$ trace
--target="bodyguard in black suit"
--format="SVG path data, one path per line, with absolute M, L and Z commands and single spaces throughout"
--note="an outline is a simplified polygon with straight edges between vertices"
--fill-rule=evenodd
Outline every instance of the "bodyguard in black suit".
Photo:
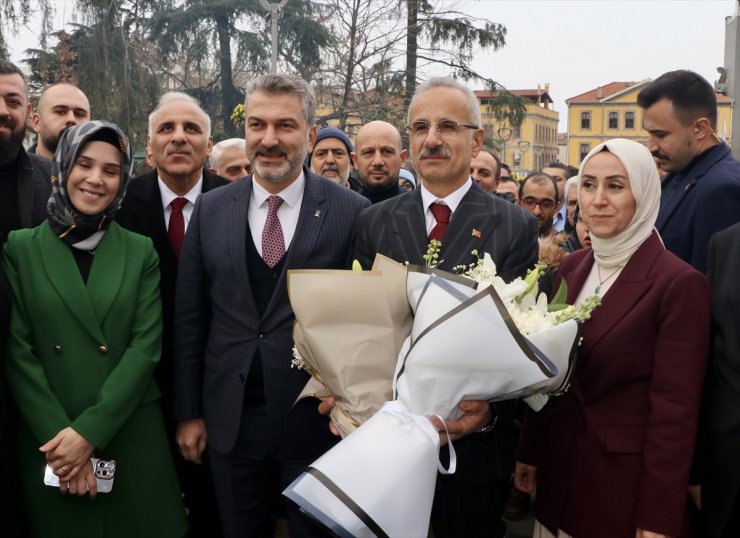
M 169 201 L 180 198 L 185 200 L 180 214 L 183 234 L 186 230 L 196 199 L 200 194 L 225 185 L 228 181 L 203 169 L 211 146 L 210 119 L 193 98 L 185 94 L 174 92 L 164 95 L 150 117 L 148 147 L 155 169 L 131 181 L 121 208 L 115 218 L 123 227 L 151 238 L 159 256 L 160 284 L 163 318 L 162 357 L 154 374 L 162 393 L 161 401 L 173 454 L 189 518 L 189 537 L 220 537 L 220 523 L 208 465 L 198 465 L 183 459 L 175 443 L 175 420 L 173 414 L 173 390 L 172 332 L 178 266 L 177 237 L 170 237 L 175 227 L 171 225 L 174 210 Z
M 180 420 L 177 438 L 186 459 L 199 460 L 207 442 L 219 507 L 226 537 L 272 536 L 274 507 L 281 502 L 281 491 L 312 462 L 336 442 L 329 431 L 327 418 L 316 413 L 316 401 L 305 400 L 293 405 L 309 375 L 291 367 L 293 313 L 289 303 L 286 284 L 287 271 L 296 268 L 341 268 L 345 266 L 356 216 L 370 202 L 346 188 L 315 175 L 301 166 L 316 135 L 314 124 L 315 98 L 310 86 L 297 76 L 265 75 L 253 80 L 248 87 L 245 120 L 247 155 L 255 170 L 253 175 L 203 195 L 196 204 L 183 249 L 178 280 L 175 319 L 175 415 Z M 324 531 L 289 502 L 284 509 L 292 537 L 324 535 Z
M 370 267 L 377 252 L 399 261 L 423 265 L 429 238 L 442 238 L 439 268 L 450 271 L 454 267 L 475 262 L 472 250 L 489 253 L 496 264 L 499 275 L 506 280 L 523 275 L 536 262 L 538 250 L 536 221 L 527 213 L 513 204 L 482 191 L 469 177 L 471 157 L 478 153 L 484 137 L 477 100 L 470 90 L 452 79 L 433 79 L 415 93 L 409 109 L 409 132 L 412 161 L 422 180 L 422 188 L 375 205 L 363 212 L 357 224 L 353 255 L 365 268 Z M 504 528 L 500 515 L 510 486 L 509 478 L 513 468 L 515 435 L 512 428 L 513 401 L 495 405 L 495 423 L 486 405 L 475 414 L 472 407 L 459 423 L 448 421 L 448 429 L 462 439 L 454 443 L 457 459 L 457 473 L 438 479 L 432 516 L 432 528 L 436 538 L 459 537 L 503 537 Z M 476 406 L 484 402 L 466 402 L 466 406 Z
M 740 536 L 740 466 L 737 461 L 740 454 L 740 319 L 737 314 L 740 304 L 740 224 L 736 224 L 712 236 L 709 246 L 707 275 L 712 287 L 712 310 L 713 342 L 705 388 L 703 416 L 703 426 L 698 443 L 702 469 L 701 510 L 703 525 L 702 536 L 709 538 L 732 538 Z

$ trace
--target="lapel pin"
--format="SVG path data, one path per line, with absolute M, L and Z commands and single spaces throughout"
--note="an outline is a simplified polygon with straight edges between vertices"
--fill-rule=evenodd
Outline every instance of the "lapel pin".
M 316 209 L 313 216 L 317 218 L 319 218 L 321 214 L 321 211 L 317 209 L 317 211 Z
M 479 230 L 475 229 L 473 229 L 471 235 L 475 237 L 480 238 L 481 237 L 481 233 Z

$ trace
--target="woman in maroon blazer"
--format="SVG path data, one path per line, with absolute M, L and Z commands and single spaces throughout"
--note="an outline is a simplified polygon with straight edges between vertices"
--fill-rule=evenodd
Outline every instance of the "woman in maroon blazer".
M 570 304 L 596 293 L 604 300 L 583 327 L 577 366 L 569 392 L 553 400 L 539 413 L 528 413 L 519 445 L 515 482 L 520 489 L 537 492 L 535 514 L 538 520 L 534 537 L 569 536 L 576 538 L 644 538 L 689 536 L 686 511 L 689 471 L 694 448 L 700 399 L 709 343 L 710 291 L 704 276 L 666 250 L 654 228 L 660 202 L 660 181 L 649 151 L 639 143 L 618 138 L 596 146 L 585 158 L 580 169 L 579 202 L 581 214 L 590 231 L 593 247 L 570 254 L 561 264 L 560 275 L 568 281 Z

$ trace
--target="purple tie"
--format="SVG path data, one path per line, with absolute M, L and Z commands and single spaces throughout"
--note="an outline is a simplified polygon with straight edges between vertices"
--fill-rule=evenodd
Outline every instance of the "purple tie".
M 451 214 L 451 210 L 449 206 L 435 202 L 430 205 L 430 209 L 436 221 L 436 224 L 428 236 L 428 241 L 436 240 L 441 241 L 445 231 L 448 225 Z
M 266 264 L 273 269 L 285 254 L 285 247 L 284 238 L 281 225 L 277 215 L 277 212 L 284 200 L 275 194 L 268 197 L 268 213 L 262 236 L 262 256 Z

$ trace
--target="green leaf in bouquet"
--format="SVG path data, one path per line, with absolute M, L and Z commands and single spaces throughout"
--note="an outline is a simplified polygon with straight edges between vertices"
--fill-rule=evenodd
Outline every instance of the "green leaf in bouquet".
M 551 302 L 551 306 L 558 305 L 566 305 L 568 290 L 567 281 L 563 278 L 561 278 L 561 282 L 559 287 L 556 293 Z
M 547 265 L 543 262 L 537 262 L 533 269 L 529 270 L 527 275 L 524 280 L 527 285 L 526 289 L 515 297 L 515 303 L 521 303 L 523 299 L 534 291 L 538 284 L 539 279 L 544 271 L 547 270 Z

